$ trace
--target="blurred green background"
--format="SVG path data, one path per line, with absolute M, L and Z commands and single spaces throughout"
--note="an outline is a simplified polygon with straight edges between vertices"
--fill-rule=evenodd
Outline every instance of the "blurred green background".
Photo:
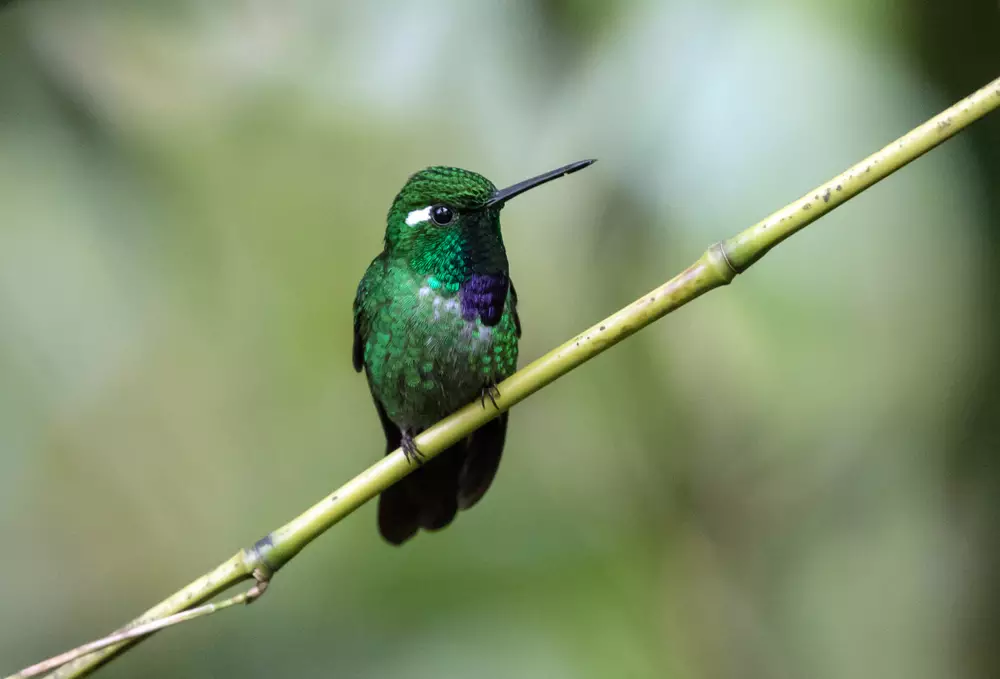
M 379 457 L 384 443 L 363 379 L 350 368 L 351 306 L 356 282 L 381 245 L 385 211 L 409 173 L 433 163 L 466 166 L 504 185 L 581 157 L 601 158 L 594 168 L 515 201 L 504 212 L 505 237 L 521 302 L 523 364 L 675 274 L 711 244 L 751 224 L 1000 74 L 999 7 L 990 0 L 802 2 L 527 0 L 390 2 L 19 0 L 0 12 L 0 674 L 108 632 L 297 513 Z M 393 550 L 379 539 L 370 503 L 286 566 L 260 604 L 166 632 L 101 670 L 101 677 L 358 677 L 955 678 L 1000 676 L 996 640 L 1000 634 L 1000 434 L 1000 118 L 994 115 L 781 246 L 731 287 L 702 298 L 533 397 L 513 411 L 504 464 L 487 500 L 445 530 Z

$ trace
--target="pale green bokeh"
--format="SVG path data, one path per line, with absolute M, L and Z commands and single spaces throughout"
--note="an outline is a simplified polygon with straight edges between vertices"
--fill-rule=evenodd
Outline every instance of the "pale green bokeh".
M 534 3 L 397 2 L 51 3 L 24 1 L 0 14 L 0 46 L 13 56 L 0 72 L 0 539 L 5 546 L 0 592 L 0 672 L 13 670 L 110 630 L 298 512 L 379 457 L 383 443 L 364 380 L 350 368 L 351 306 L 356 282 L 379 247 L 388 203 L 408 174 L 428 164 L 456 164 L 505 184 L 573 160 L 597 155 L 600 164 L 509 205 L 503 223 L 525 329 L 521 355 L 528 361 L 671 276 L 711 243 L 732 235 L 949 104 L 896 43 L 895 25 L 879 12 L 829 15 L 824 5 L 739 7 L 725 2 L 576 3 L 561 13 Z M 106 677 L 846 677 L 954 678 L 971 561 L 976 559 L 946 506 L 940 470 L 988 342 L 980 317 L 983 214 L 966 138 L 960 136 L 783 245 L 736 284 L 697 301 L 514 409 L 503 468 L 486 501 L 445 530 L 395 550 L 381 543 L 368 505 L 293 560 L 261 603 L 164 633 L 101 671 Z

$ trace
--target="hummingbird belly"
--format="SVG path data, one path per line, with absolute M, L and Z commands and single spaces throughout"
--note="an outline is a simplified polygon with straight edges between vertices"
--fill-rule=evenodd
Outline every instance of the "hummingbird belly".
M 389 418 L 401 428 L 413 430 L 423 429 L 480 396 L 484 387 L 500 382 L 516 370 L 517 352 L 517 336 L 512 299 L 508 295 L 500 320 L 493 326 L 484 325 L 480 317 L 470 320 L 463 315 L 458 291 L 431 286 L 425 278 L 396 288 L 397 294 L 380 308 L 373 321 L 365 356 L 373 392 L 385 409 Z

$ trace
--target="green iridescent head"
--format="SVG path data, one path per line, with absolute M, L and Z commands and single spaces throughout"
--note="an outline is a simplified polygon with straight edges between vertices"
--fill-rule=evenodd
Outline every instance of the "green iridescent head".
M 413 174 L 397 195 L 389 211 L 385 239 L 385 249 L 390 258 L 403 260 L 419 274 L 433 275 L 448 286 L 457 286 L 473 273 L 483 274 L 506 273 L 508 265 L 500 229 L 499 214 L 506 201 L 530 189 L 590 165 L 595 160 L 585 160 L 562 167 L 500 190 L 490 181 L 477 173 L 455 167 L 433 166 Z

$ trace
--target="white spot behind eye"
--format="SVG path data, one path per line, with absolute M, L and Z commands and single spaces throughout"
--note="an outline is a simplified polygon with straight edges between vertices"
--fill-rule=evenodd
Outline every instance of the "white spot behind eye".
M 425 222 L 430 219 L 431 208 L 429 205 L 428 207 L 418 210 L 411 211 L 407 216 L 405 221 L 408 226 L 413 226 L 419 223 Z

